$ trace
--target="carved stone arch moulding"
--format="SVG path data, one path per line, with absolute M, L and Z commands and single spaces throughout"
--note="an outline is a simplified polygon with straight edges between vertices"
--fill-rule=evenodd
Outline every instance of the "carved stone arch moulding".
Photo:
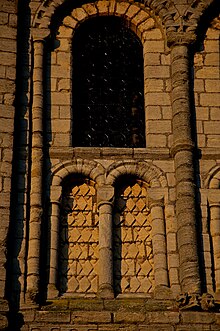
M 59 201 L 61 195 L 62 185 L 63 180 L 68 176 L 72 174 L 78 174 L 89 178 L 95 181 L 98 186 L 102 186 L 105 180 L 104 177 L 104 169 L 101 164 L 90 160 L 77 159 L 73 161 L 60 162 L 52 168 L 52 173 L 49 178 L 51 185 L 51 202 Z
M 204 181 L 204 184 L 205 188 L 214 189 L 219 189 L 220 187 L 220 166 L 218 165 L 216 166 L 214 166 L 209 172 Z
M 107 169 L 106 178 L 106 184 L 110 185 L 114 185 L 116 179 L 123 175 L 133 175 L 143 180 L 149 184 L 151 188 L 166 188 L 167 186 L 167 181 L 165 176 L 163 172 L 159 168 L 154 165 L 147 162 L 124 162 L 120 162 L 120 161 L 113 164 Z
M 139 0 L 139 7 L 145 9 L 143 11 L 150 10 L 152 17 L 158 15 L 168 34 L 172 34 L 167 38 L 172 40 L 174 38 L 173 33 L 178 32 L 182 33 L 186 32 L 191 33 L 193 39 L 194 34 L 198 26 L 202 16 L 206 13 L 207 9 L 217 1 L 215 0 L 194 0 L 190 6 L 186 9 L 183 15 L 181 16 L 172 0 Z M 47 31 L 49 31 L 49 29 L 52 17 L 61 5 L 69 4 L 71 0 L 45 0 L 38 8 L 33 18 L 32 27 Z M 124 1 L 120 2 L 101 0 L 95 4 L 102 3 L 103 7 L 113 8 L 119 5 L 125 6 Z M 86 1 L 82 6 L 83 8 L 86 4 Z
M 159 16 L 160 20 L 167 30 L 168 31 L 176 31 L 175 17 L 179 17 L 177 10 L 173 1 L 171 0 L 142 0 L 134 3 L 138 5 L 141 10 L 141 7 L 143 11 L 150 11 L 152 18 L 156 15 Z M 72 0 L 45 0 L 38 8 L 34 16 L 32 24 L 32 28 L 47 29 L 50 27 L 51 20 L 54 13 L 58 10 L 61 5 L 68 5 Z M 122 7 L 126 6 L 126 2 L 112 1 L 101 0 L 95 3 L 97 7 L 103 7 L 109 8 L 110 11 L 113 11 L 114 8 L 118 6 L 122 8 Z M 83 8 L 87 5 L 91 5 L 85 1 L 82 6 Z M 132 6 L 132 1 L 128 3 Z M 123 10 L 120 15 L 124 15 Z M 87 14 L 91 14 L 89 12 Z
M 183 23 L 185 26 L 186 33 L 187 32 L 191 31 L 195 32 L 198 28 L 200 24 L 202 18 L 211 7 L 211 6 L 215 7 L 213 5 L 217 4 L 218 0 L 194 0 L 190 6 L 188 7 L 183 15 Z
M 58 31 L 58 38 L 71 38 L 76 28 L 87 19 L 97 16 L 119 16 L 123 18 L 134 33 L 136 33 L 143 43 L 148 37 L 145 32 L 154 28 L 160 29 L 161 33 L 161 39 L 163 39 L 164 31 L 160 18 L 148 7 L 144 7 L 140 3 L 136 2 L 134 3 L 125 1 L 121 2 L 115 1 L 105 1 L 101 0 L 93 3 L 86 3 L 79 7 L 73 9 L 68 15 L 64 17 Z M 45 18 L 44 16 L 40 19 L 39 24 L 33 23 L 32 33 L 34 38 L 38 38 L 38 36 L 47 37 L 50 33 L 50 20 L 53 18 L 48 16 Z

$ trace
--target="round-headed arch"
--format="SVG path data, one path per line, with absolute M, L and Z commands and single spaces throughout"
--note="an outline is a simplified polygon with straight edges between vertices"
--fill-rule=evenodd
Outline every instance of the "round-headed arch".
M 149 0 L 141 1 L 134 3 L 139 6 L 139 10 L 151 12 L 151 15 L 159 17 L 167 32 L 176 32 L 182 29 L 182 25 L 185 25 L 187 33 L 188 31 L 195 32 L 201 24 L 202 18 L 214 8 L 215 8 L 219 0 L 194 0 L 185 11 L 183 15 L 180 14 L 173 0 L 165 0 L 161 1 Z M 44 0 L 39 6 L 35 13 L 33 18 L 32 27 L 44 30 L 49 30 L 52 18 L 56 11 L 57 13 L 61 7 L 65 5 L 70 7 L 72 0 Z M 95 3 L 97 7 L 108 8 L 112 13 L 117 15 L 117 12 L 113 12 L 119 7 L 124 6 L 126 2 L 101 0 Z M 90 8 L 91 10 L 90 4 L 85 2 L 80 9 L 84 9 L 87 15 L 91 15 Z M 128 5 L 134 5 L 130 1 Z
M 59 38 L 72 37 L 73 33 L 78 27 L 82 23 L 90 18 L 101 16 L 115 16 L 122 17 L 126 24 L 143 42 L 147 37 L 146 32 L 152 29 L 158 27 L 161 31 L 161 37 L 162 39 L 163 28 L 161 24 L 157 19 L 155 15 L 152 15 L 152 12 L 149 7 L 143 8 L 137 3 L 133 3 L 125 1 L 121 2 L 109 1 L 105 1 L 101 0 L 93 3 L 89 3 L 85 4 L 80 7 L 74 8 L 70 14 L 63 19 L 62 24 L 59 28 Z
M 143 11 L 147 10 L 151 12 L 153 16 L 158 15 L 165 27 L 169 29 L 169 31 L 175 31 L 174 17 L 177 11 L 173 0 L 164 0 L 161 4 L 161 1 L 148 0 L 144 1 L 135 2 Z M 72 0 L 44 0 L 42 4 L 38 8 L 34 16 L 33 20 L 32 27 L 36 28 L 49 29 L 52 17 L 57 10 L 65 5 L 66 7 L 72 5 Z M 102 0 L 96 2 L 97 7 L 108 7 L 110 11 L 114 12 L 116 10 L 115 15 L 117 11 L 117 7 L 123 7 L 126 1 L 120 2 L 122 1 L 110 1 Z M 85 10 L 85 6 L 90 5 L 85 2 L 82 6 Z M 128 4 L 133 5 L 129 1 Z M 89 15 L 89 11 L 87 12 Z M 87 7 L 88 10 L 90 9 Z
M 53 167 L 52 172 L 50 176 L 51 190 L 51 202 L 59 202 L 61 197 L 62 191 L 62 184 L 67 176 L 75 175 L 80 175 L 91 179 L 96 182 L 97 186 L 102 186 L 105 181 L 105 171 L 102 165 L 94 161 L 81 159 L 77 159 L 73 161 L 60 162 Z
M 140 162 L 136 161 L 131 162 L 129 161 L 120 161 L 113 164 L 107 169 L 106 176 L 106 184 L 114 186 L 115 183 L 119 177 L 126 175 L 131 175 L 143 180 L 150 185 L 151 188 L 163 188 L 167 187 L 167 181 L 165 176 L 161 169 L 160 169 L 151 163 L 150 163 L 143 161 Z
M 204 184 L 205 184 L 205 188 L 215 189 L 219 189 L 220 187 L 220 167 L 218 164 L 211 169 L 206 177 Z

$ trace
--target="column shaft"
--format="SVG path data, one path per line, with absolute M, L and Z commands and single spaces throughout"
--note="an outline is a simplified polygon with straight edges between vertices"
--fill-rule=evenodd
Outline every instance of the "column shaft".
M 40 255 L 41 219 L 42 221 L 42 182 L 43 160 L 43 121 L 42 117 L 43 107 L 43 56 L 44 44 L 43 40 L 37 40 L 33 42 L 34 54 L 33 84 L 33 96 L 32 119 L 32 151 L 31 158 L 32 162 L 31 167 L 31 181 L 30 204 L 30 214 L 29 237 L 28 256 L 27 265 L 28 269 L 27 278 L 27 288 L 30 298 L 35 301 L 37 298 L 39 290 Z
M 199 270 L 199 264 L 197 246 L 196 223 L 195 183 L 194 173 L 193 150 L 193 144 L 191 134 L 190 94 L 189 88 L 190 84 L 189 69 L 189 62 L 188 47 L 185 45 L 174 45 L 171 52 L 172 92 L 173 126 L 173 141 L 172 152 L 174 156 L 176 181 L 176 208 L 178 232 L 177 233 L 178 246 L 180 259 L 180 278 L 181 288 L 183 292 L 196 293 L 200 293 L 201 288 Z
M 166 249 L 165 228 L 163 207 L 160 202 L 152 202 L 150 206 L 152 221 L 152 242 L 153 248 L 154 264 L 155 282 L 155 286 L 169 286 L 168 277 L 167 256 Z
M 60 206 L 58 200 L 57 202 L 52 202 L 50 229 L 50 264 L 49 279 L 48 294 L 48 298 L 50 299 L 55 298 L 58 296 L 57 283 L 58 267 L 59 247 L 59 228 Z
M 99 206 L 99 295 L 104 298 L 114 298 L 113 287 L 113 268 L 112 245 L 112 204 L 109 202 L 102 202 Z
M 220 205 L 211 205 L 210 208 L 210 230 L 212 239 L 213 253 L 214 262 L 215 282 L 215 291 L 219 293 L 220 291 Z

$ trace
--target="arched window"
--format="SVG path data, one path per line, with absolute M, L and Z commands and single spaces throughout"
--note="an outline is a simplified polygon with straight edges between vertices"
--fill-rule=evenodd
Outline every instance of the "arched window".
M 99 256 L 98 247 L 98 217 L 96 205 L 96 194 L 95 183 L 91 180 L 87 178 L 79 178 L 70 178 L 65 184 L 63 188 L 63 194 L 61 211 L 60 234 L 60 239 L 59 274 L 59 288 L 60 294 L 69 293 L 67 294 L 97 293 L 98 285 L 98 260 Z
M 85 22 L 77 29 L 73 39 L 72 51 L 73 57 L 73 146 L 86 147 L 145 147 L 144 85 L 143 68 L 143 47 L 138 37 L 131 30 L 127 28 L 122 18 L 110 16 L 103 16 L 90 19 Z
M 144 181 L 131 177 L 126 177 L 121 180 L 116 187 L 116 193 L 115 206 L 113 218 L 113 250 L 114 272 L 114 282 L 115 294 L 150 293 L 153 291 L 154 285 L 154 266 L 153 257 L 152 234 L 152 227 L 151 216 L 148 204 L 148 192 L 147 194 L 148 185 Z

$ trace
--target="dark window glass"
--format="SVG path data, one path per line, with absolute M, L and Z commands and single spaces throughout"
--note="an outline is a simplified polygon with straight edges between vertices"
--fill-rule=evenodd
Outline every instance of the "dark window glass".
M 77 29 L 73 39 L 73 146 L 110 147 L 145 147 L 145 126 L 143 84 L 143 49 L 140 41 L 136 35 L 129 29 L 125 25 L 122 19 L 118 17 L 96 17 L 85 22 Z

